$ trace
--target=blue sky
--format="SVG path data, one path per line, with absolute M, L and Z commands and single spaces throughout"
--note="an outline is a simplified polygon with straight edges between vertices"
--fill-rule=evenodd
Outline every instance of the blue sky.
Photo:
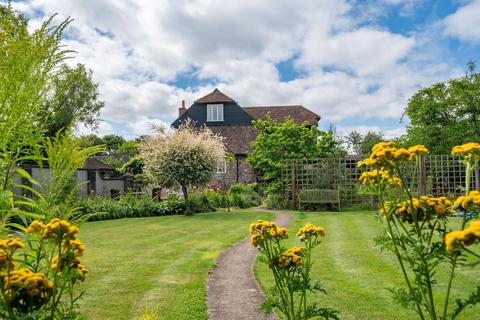
M 117 133 L 131 138 L 147 132 L 149 123 L 169 123 L 174 120 L 181 100 L 186 100 L 187 105 L 217 87 L 244 106 L 265 105 L 303 104 L 322 116 L 320 128 L 336 127 L 338 133 L 344 135 L 351 131 L 383 131 L 388 138 L 402 134 L 409 119 L 400 120 L 409 97 L 421 87 L 462 75 L 469 60 L 480 61 L 480 0 L 466 1 L 387 0 L 363 1 L 331 0 L 309 1 L 254 0 L 234 1 L 206 0 L 187 1 L 107 0 L 31 0 L 15 2 L 14 7 L 31 17 L 31 29 L 35 28 L 49 15 L 58 13 L 57 20 L 68 17 L 76 19 L 66 32 L 65 44 L 78 53 L 69 63 L 82 62 L 93 71 L 95 80 L 99 82 L 101 97 L 106 102 L 98 134 Z M 87 128 L 80 128 L 79 132 L 89 132 Z

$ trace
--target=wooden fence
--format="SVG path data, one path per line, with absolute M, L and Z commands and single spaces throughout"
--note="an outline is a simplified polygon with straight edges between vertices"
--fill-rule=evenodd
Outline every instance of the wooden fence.
M 296 209 L 298 192 L 303 189 L 340 189 L 342 205 L 369 204 L 373 206 L 375 200 L 372 196 L 365 193 L 358 182 L 362 170 L 357 167 L 358 162 L 366 156 L 348 156 L 341 158 L 330 158 L 307 160 L 292 159 L 286 161 L 282 175 L 284 198 L 289 201 L 292 207 Z M 406 163 L 402 169 L 406 175 L 407 181 L 413 185 L 419 195 L 428 194 L 428 195 L 454 197 L 460 194 L 465 181 L 465 167 L 459 157 L 450 155 L 429 155 L 420 157 L 419 169 L 415 172 L 413 163 Z M 476 189 L 480 184 L 480 171 L 475 170 L 472 181 L 472 189 Z

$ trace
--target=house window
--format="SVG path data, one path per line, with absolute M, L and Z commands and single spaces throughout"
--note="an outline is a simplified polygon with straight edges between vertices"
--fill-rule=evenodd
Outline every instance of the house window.
M 227 162 L 225 159 L 223 162 L 218 164 L 217 167 L 217 173 L 220 174 L 225 174 L 227 171 Z
M 223 104 L 207 104 L 207 121 L 224 121 Z

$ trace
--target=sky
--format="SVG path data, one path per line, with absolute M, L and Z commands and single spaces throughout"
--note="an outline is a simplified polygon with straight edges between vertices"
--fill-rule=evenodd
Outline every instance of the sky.
M 97 135 L 116 134 L 131 138 L 148 133 L 149 124 L 168 124 L 175 120 L 182 99 L 189 106 L 197 99 L 217 88 L 244 106 L 302 104 L 321 116 L 319 127 L 324 130 L 333 127 L 340 136 L 352 131 L 381 131 L 388 138 L 404 134 L 408 119 L 402 116 L 409 98 L 420 88 L 464 74 L 468 60 L 480 61 L 480 0 L 373 0 L 369 1 L 323 0 L 235 0 L 30 0 L 12 2 L 13 7 L 30 17 L 30 28 L 36 28 L 48 17 L 56 13 L 55 22 L 68 17 L 75 19 L 64 33 L 66 47 L 77 52 L 68 64 L 82 63 L 92 70 L 94 80 L 99 83 L 100 98 L 105 102 Z M 79 132 L 87 133 L 88 129 L 80 127 Z

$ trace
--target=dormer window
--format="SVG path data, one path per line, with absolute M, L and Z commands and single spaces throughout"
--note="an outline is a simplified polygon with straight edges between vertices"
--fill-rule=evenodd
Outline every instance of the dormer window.
M 211 122 L 220 121 L 224 121 L 224 115 L 223 108 L 223 104 L 207 104 L 207 121 L 213 121 Z

